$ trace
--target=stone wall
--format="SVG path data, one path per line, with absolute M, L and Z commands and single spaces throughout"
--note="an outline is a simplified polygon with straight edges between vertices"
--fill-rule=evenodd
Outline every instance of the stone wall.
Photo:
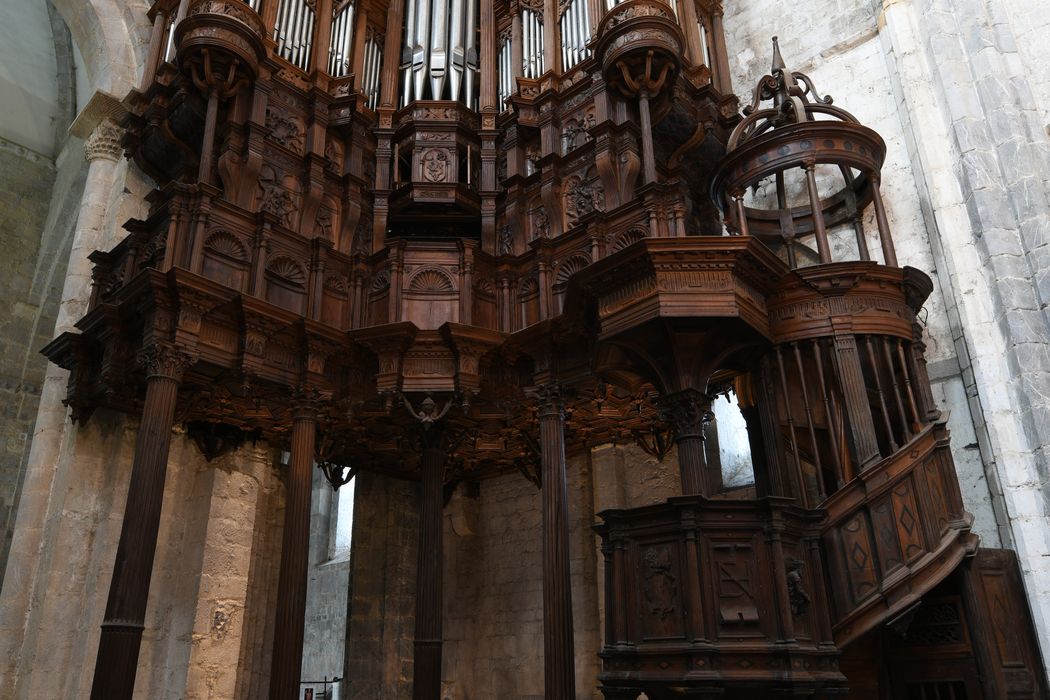
M 0 325 L 0 492 L 0 582 L 1 587 L 47 363 L 38 351 L 52 338 L 85 170 L 82 143 L 66 134 L 75 109 L 73 48 L 68 30 L 46 0 L 6 5 L 0 8 L 0 62 L 5 68 L 0 83 L 0 183 L 0 247 L 4 252 L 4 274 L 0 280 L 0 306 L 6 310 Z
M 350 584 L 352 591 L 345 661 L 346 678 L 344 696 L 356 700 L 399 700 L 411 697 L 416 568 L 419 513 L 418 484 L 366 472 L 356 477 L 353 535 L 353 567 Z
M 539 700 L 543 695 L 543 622 L 541 505 L 539 489 L 519 473 L 458 485 L 445 509 L 443 700 Z M 351 614 L 346 663 L 351 698 L 407 699 L 411 696 L 412 640 L 414 625 L 415 544 L 418 537 L 416 485 L 362 473 L 358 483 L 354 525 Z M 679 479 L 673 452 L 662 463 L 633 446 L 609 446 L 569 457 L 568 470 L 570 538 L 570 571 L 572 584 L 577 698 L 602 698 L 597 689 L 598 655 L 602 641 L 601 562 L 598 539 L 592 529 L 597 509 L 636 506 L 659 502 L 679 493 Z
M 334 541 L 338 499 L 353 493 L 347 485 L 338 492 L 333 491 L 320 469 L 314 469 L 313 489 L 311 503 L 311 529 L 303 655 L 301 678 L 305 681 L 321 681 L 344 676 L 343 672 L 351 564 L 348 552 L 336 550 Z M 324 683 L 317 683 L 312 686 L 318 699 L 324 689 Z

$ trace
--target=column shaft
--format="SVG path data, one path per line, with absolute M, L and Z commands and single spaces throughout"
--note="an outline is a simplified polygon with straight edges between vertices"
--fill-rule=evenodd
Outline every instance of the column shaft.
M 299 697 L 305 615 L 310 526 L 311 472 L 314 456 L 316 433 L 315 417 L 310 410 L 297 409 L 293 424 L 291 454 L 286 490 L 286 503 L 278 586 L 269 696 L 271 700 L 292 700 Z
M 564 435 L 564 412 L 562 402 L 556 388 L 547 386 L 540 399 L 539 414 L 542 460 L 543 579 L 544 639 L 544 682 L 546 700 L 569 700 L 575 698 L 574 648 L 571 585 L 568 543 L 569 535 L 567 481 Z
M 422 453 L 422 471 L 419 543 L 416 589 L 416 623 L 414 645 L 413 700 L 439 700 L 441 688 L 442 644 L 443 514 L 443 481 L 446 456 L 445 451 L 434 445 L 426 445 Z
M 148 373 L 144 407 L 136 441 L 133 465 L 122 526 L 101 634 L 91 694 L 92 700 L 120 700 L 132 697 L 162 508 L 163 495 L 177 392 L 187 358 L 172 348 L 152 347 L 143 354 Z

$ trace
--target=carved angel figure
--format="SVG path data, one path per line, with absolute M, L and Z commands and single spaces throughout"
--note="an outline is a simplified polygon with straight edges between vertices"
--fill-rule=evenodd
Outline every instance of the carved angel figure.
M 401 398 L 406 408 L 422 425 L 425 430 L 429 429 L 433 424 L 440 420 L 448 413 L 452 406 L 452 400 L 447 401 L 443 408 L 439 412 L 436 403 L 431 396 L 427 395 L 420 405 L 419 411 L 414 408 L 408 398 L 401 394 Z

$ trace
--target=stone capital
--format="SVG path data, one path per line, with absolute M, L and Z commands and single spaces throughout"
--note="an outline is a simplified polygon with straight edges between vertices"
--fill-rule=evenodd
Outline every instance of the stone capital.
M 123 130 L 112 118 L 105 118 L 92 131 L 85 143 L 85 157 L 88 162 L 101 159 L 119 162 L 123 155 L 123 148 L 121 142 L 123 135 Z

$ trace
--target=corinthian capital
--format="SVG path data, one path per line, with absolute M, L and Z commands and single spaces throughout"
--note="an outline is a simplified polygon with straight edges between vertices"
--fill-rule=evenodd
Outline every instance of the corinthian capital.
M 663 396 L 657 401 L 661 419 L 674 429 L 676 438 L 698 437 L 703 439 L 705 426 L 713 419 L 714 415 L 711 410 L 712 398 L 698 391 L 690 389 Z
M 112 118 L 106 118 L 99 122 L 87 139 L 85 145 L 85 157 L 89 162 L 99 159 L 105 159 L 115 162 L 119 162 L 123 154 L 123 149 L 121 145 L 123 130 Z
M 555 380 L 526 389 L 527 396 L 535 401 L 538 409 L 539 417 L 564 414 L 564 397 L 561 385 Z
M 196 357 L 173 345 L 162 343 L 154 343 L 143 348 L 139 353 L 137 358 L 139 363 L 144 367 L 148 378 L 155 377 L 162 377 L 181 382 L 185 370 L 196 361 Z

